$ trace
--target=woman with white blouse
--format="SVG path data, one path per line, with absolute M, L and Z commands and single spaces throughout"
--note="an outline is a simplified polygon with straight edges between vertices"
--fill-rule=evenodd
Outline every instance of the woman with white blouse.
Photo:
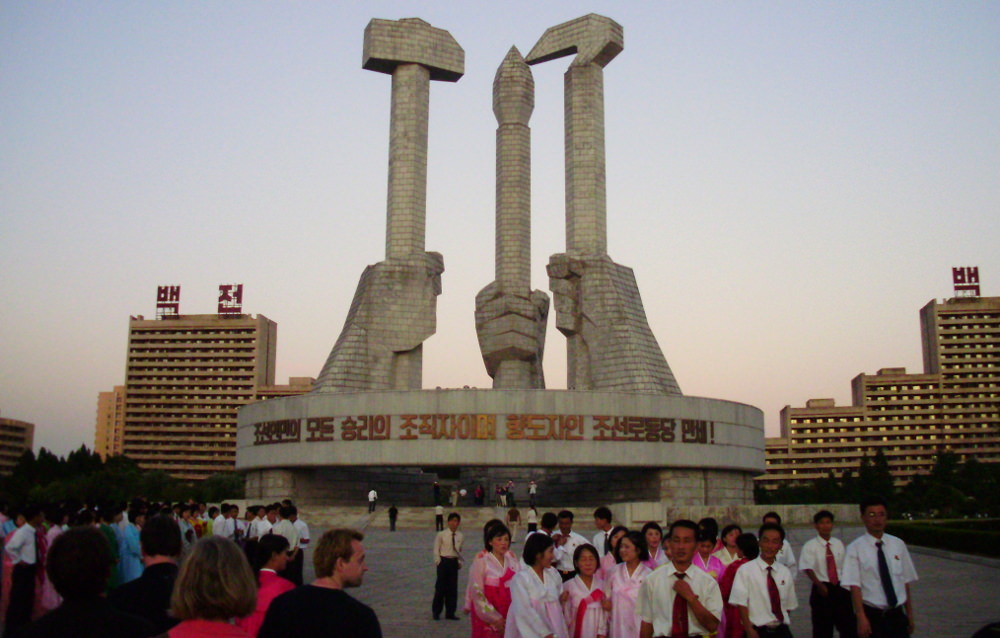
M 562 580 L 558 572 L 552 567 L 553 555 L 553 541 L 547 534 L 537 533 L 527 537 L 522 557 L 528 568 L 520 570 L 510 582 L 512 601 L 506 620 L 505 638 L 569 638 L 561 604 Z

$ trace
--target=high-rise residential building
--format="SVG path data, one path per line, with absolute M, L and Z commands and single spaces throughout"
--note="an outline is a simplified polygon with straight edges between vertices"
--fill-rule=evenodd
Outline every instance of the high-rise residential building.
M 911 375 L 903 368 L 883 368 L 874 375 L 861 374 L 852 380 L 852 406 L 836 406 L 833 399 L 812 399 L 803 407 L 786 406 L 781 412 L 780 437 L 766 439 L 766 474 L 757 478 L 758 485 L 772 489 L 781 486 L 806 485 L 833 472 L 839 477 L 846 469 L 856 473 L 864 456 L 873 457 L 878 450 L 884 452 L 897 485 L 906 483 L 915 475 L 929 472 L 941 450 L 955 453 L 962 461 L 974 458 L 982 462 L 1000 462 L 1000 297 L 956 297 L 939 302 L 931 301 L 920 310 L 924 373 Z
M 10 474 L 17 462 L 24 452 L 33 449 L 34 429 L 34 424 L 27 422 L 0 416 L 0 474 Z
M 218 472 L 235 469 L 237 412 L 240 407 L 255 400 L 259 387 L 274 385 L 277 332 L 277 324 L 263 315 L 231 314 L 195 315 L 166 314 L 155 321 L 133 316 L 129 323 L 123 453 L 147 470 L 163 470 L 180 479 L 199 480 Z
M 259 386 L 256 391 L 255 400 L 266 400 L 276 398 L 301 395 L 311 391 L 315 382 L 315 378 L 311 377 L 290 377 L 287 385 L 279 385 Z
M 125 386 L 114 386 L 113 391 L 99 392 L 95 433 L 95 450 L 105 461 L 108 457 L 123 454 L 125 402 Z

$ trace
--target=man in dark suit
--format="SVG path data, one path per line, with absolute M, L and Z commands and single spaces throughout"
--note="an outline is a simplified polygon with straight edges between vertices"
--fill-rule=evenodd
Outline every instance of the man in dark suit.
M 140 533 L 140 541 L 145 569 L 140 577 L 113 590 L 109 595 L 109 600 L 113 606 L 124 612 L 145 618 L 155 626 L 158 632 L 166 632 L 177 624 L 178 620 L 168 615 L 171 595 L 178 572 L 177 562 L 181 552 L 180 529 L 178 523 L 168 516 L 154 516 L 147 521 Z

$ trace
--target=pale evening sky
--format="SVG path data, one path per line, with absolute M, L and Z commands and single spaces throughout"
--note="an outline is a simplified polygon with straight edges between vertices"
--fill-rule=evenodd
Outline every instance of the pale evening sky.
M 383 259 L 390 78 L 361 69 L 362 31 L 371 18 L 419 17 L 452 33 L 466 51 L 466 75 L 456 84 L 432 83 L 426 246 L 445 255 L 444 291 L 438 300 L 438 333 L 425 343 L 424 387 L 489 387 L 473 325 L 474 295 L 493 279 L 494 139 L 491 87 L 495 69 L 512 43 L 525 54 L 548 27 L 593 11 L 624 26 L 625 50 L 605 69 L 609 255 L 635 270 L 649 322 L 685 394 L 733 400 L 759 406 L 775 435 L 780 407 L 823 396 L 849 404 L 851 377 L 891 365 L 921 371 L 918 309 L 931 299 L 951 296 L 950 267 L 979 265 L 985 295 L 1000 294 L 1000 3 L 978 2 L 179 2 L 9 2 L 0 3 L 0 414 L 36 423 L 36 444 L 61 454 L 93 440 L 97 393 L 123 383 L 129 315 L 154 315 L 156 285 L 182 285 L 181 313 L 213 313 L 219 283 L 244 283 L 244 309 L 279 323 L 277 379 L 317 375 L 341 328 L 362 268 Z M 547 257 L 564 249 L 562 86 L 567 59 L 534 66 L 532 284 L 547 291 Z M 565 388 L 565 341 L 550 322 L 544 365 L 549 388 Z

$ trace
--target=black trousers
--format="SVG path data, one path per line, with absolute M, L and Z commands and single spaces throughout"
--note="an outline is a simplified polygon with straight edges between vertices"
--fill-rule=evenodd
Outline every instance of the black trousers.
M 395 531 L 396 527 L 396 518 L 392 516 L 389 520 L 390 524 L 390 531 Z
M 376 508 L 376 501 L 372 500 L 369 501 L 369 505 L 368 512 L 370 513 L 374 512 Z
M 279 574 L 279 575 L 288 580 L 297 586 L 303 586 L 304 550 L 300 547 L 295 558 L 287 563 L 286 569 Z
M 841 638 L 856 638 L 856 621 L 849 592 L 841 587 L 826 582 L 827 596 L 821 595 L 818 588 L 814 583 L 810 597 L 811 616 L 813 631 L 813 638 L 832 638 L 835 627 Z
M 432 604 L 432 613 L 435 618 L 439 618 L 443 607 L 447 617 L 455 617 L 457 605 L 459 562 L 457 558 L 450 558 L 442 557 L 437 567 L 437 574 L 434 597 Z
M 755 629 L 761 638 L 792 638 L 792 634 L 788 625 L 786 624 L 782 624 L 775 627 L 761 626 L 755 626 Z
M 23 563 L 14 564 L 12 575 L 12 582 L 8 608 L 6 614 L 4 635 L 14 635 L 16 629 L 31 622 L 31 618 L 34 602 L 36 565 Z
M 443 515 L 435 515 L 435 521 L 436 531 L 443 531 L 444 527 L 444 520 Z
M 883 611 L 864 604 L 864 611 L 872 630 L 871 638 L 909 638 L 908 628 L 909 622 L 903 607 L 899 606 L 891 610 Z

